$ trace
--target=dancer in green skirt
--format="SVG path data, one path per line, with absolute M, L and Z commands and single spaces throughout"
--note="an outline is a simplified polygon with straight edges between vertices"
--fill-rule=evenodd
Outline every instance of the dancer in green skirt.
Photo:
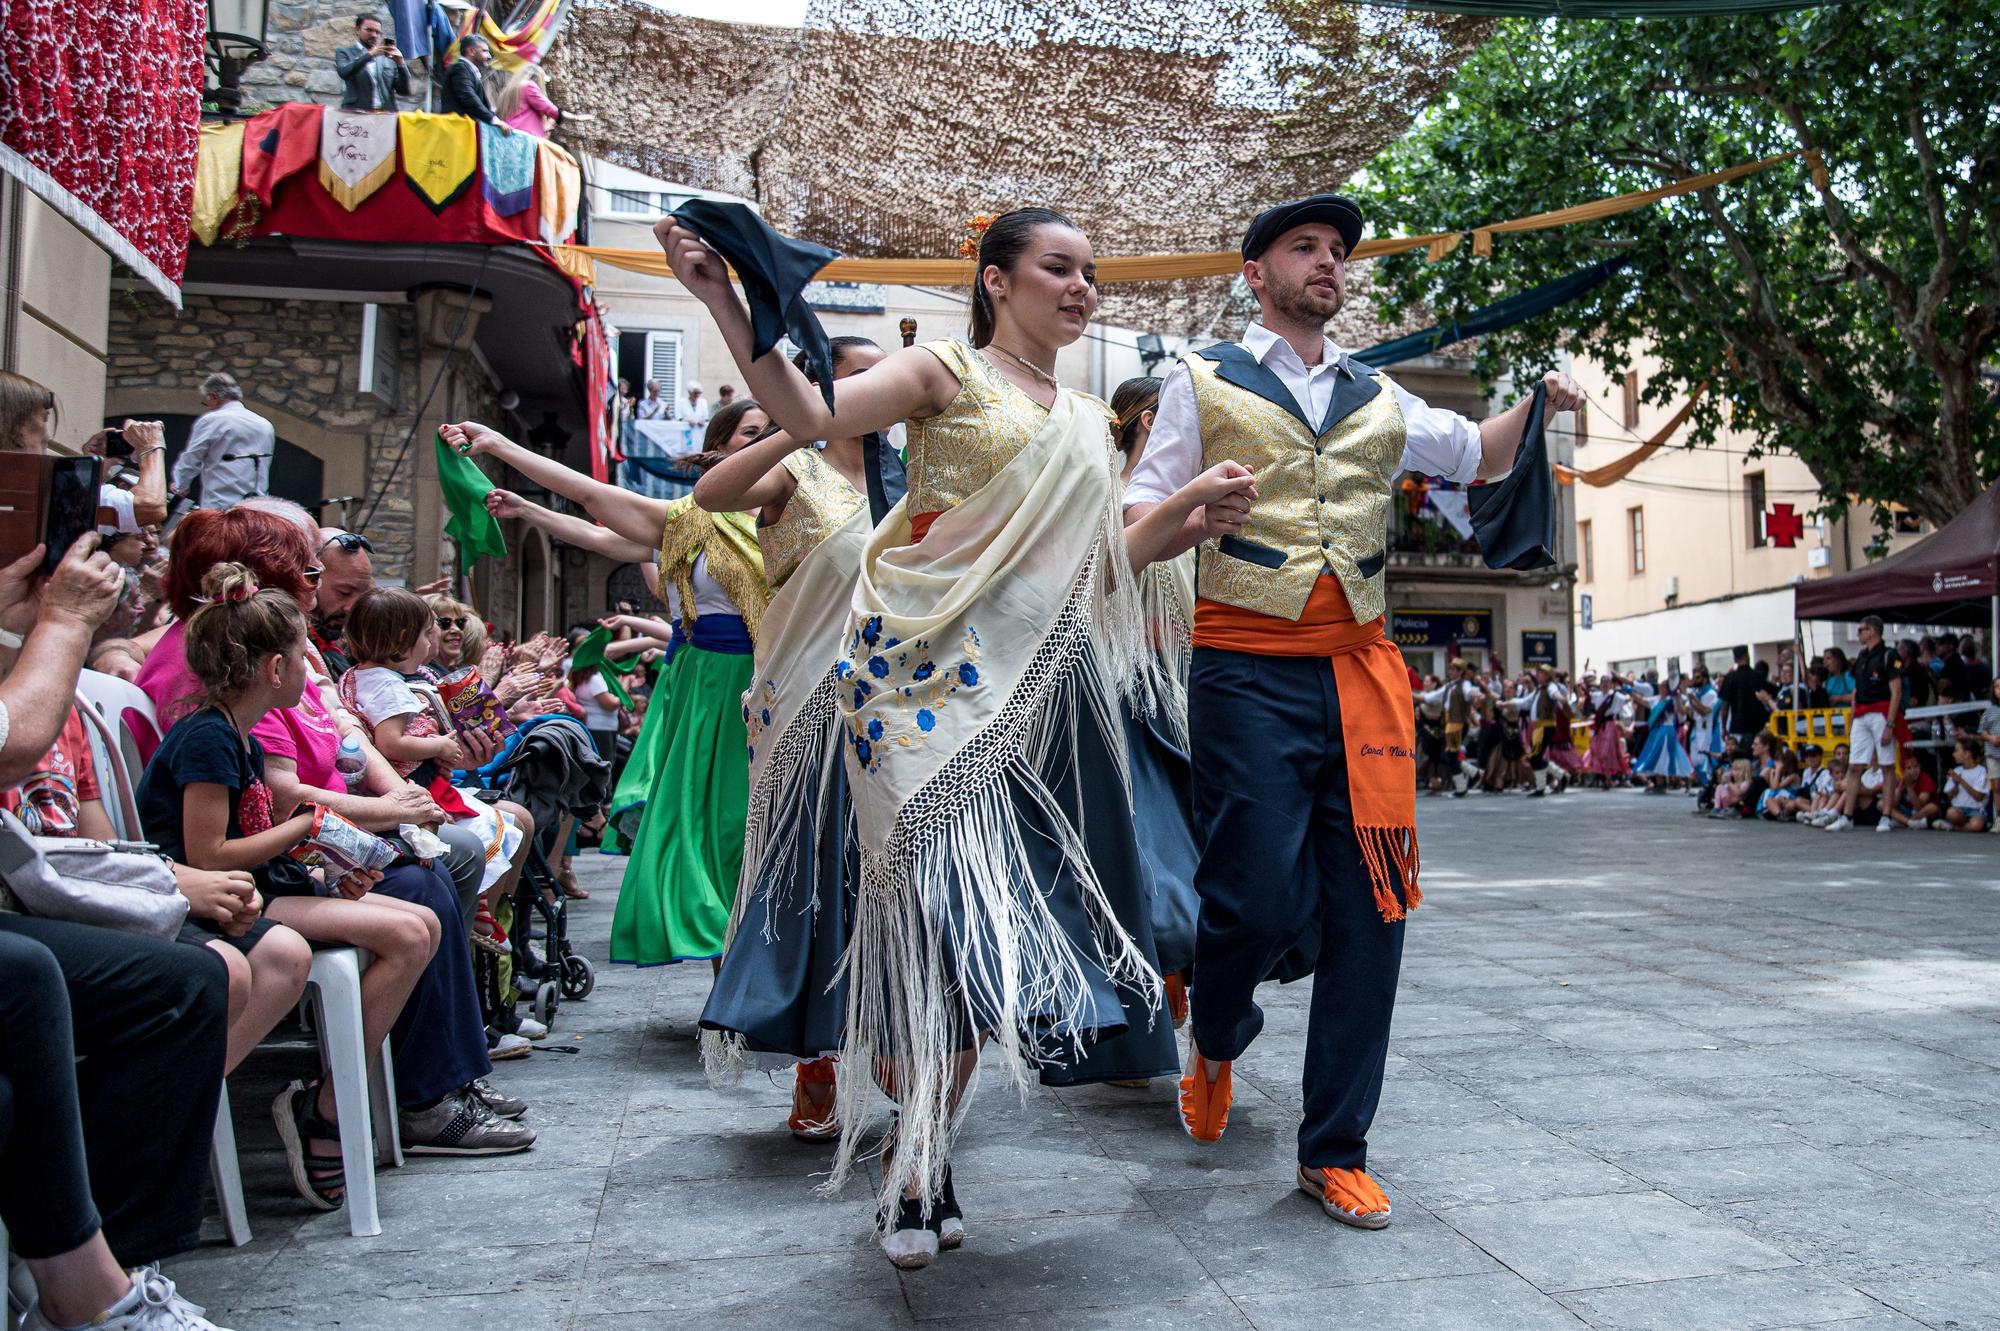
M 496 491 L 488 504 L 500 517 L 522 517 L 564 539 L 634 563 L 651 556 L 672 621 L 673 649 L 655 684 L 641 736 L 614 799 L 613 820 L 630 838 L 630 855 L 614 918 L 610 954 L 612 961 L 644 965 L 721 957 L 740 871 L 747 791 L 747 751 L 740 701 L 750 679 L 752 637 L 769 596 L 751 514 L 707 514 L 688 499 L 659 501 L 592 480 L 478 426 L 458 427 L 467 453 L 494 455 L 541 485 L 582 503 L 609 531 Z M 769 419 L 755 401 L 739 400 L 710 418 L 702 458 L 715 461 L 765 432 Z M 638 542 L 642 532 L 658 551 Z M 649 789 L 634 784 L 650 775 Z

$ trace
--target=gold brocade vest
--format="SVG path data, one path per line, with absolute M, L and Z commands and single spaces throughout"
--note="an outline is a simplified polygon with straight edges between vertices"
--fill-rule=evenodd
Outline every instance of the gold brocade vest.
M 1205 468 L 1229 459 L 1253 468 L 1259 496 L 1239 534 L 1203 543 L 1198 557 L 1197 592 L 1201 598 L 1297 622 L 1323 570 L 1339 580 L 1357 622 L 1365 624 L 1385 614 L 1386 545 L 1393 500 L 1392 481 L 1399 469 L 1405 441 L 1405 421 L 1384 376 L 1357 365 L 1356 375 L 1337 374 L 1328 413 L 1316 430 L 1308 425 L 1283 381 L 1238 344 L 1224 344 L 1184 356 L 1196 396 Z
M 778 520 L 756 531 L 768 585 L 774 593 L 792 575 L 810 552 L 868 503 L 867 497 L 836 468 L 826 462 L 817 449 L 807 448 L 789 453 L 782 463 L 795 479 L 795 488 Z
M 752 515 L 741 513 L 710 514 L 696 506 L 691 495 L 671 501 L 655 562 L 662 590 L 671 585 L 678 590 L 682 624 L 691 634 L 697 614 L 692 572 L 697 559 L 706 557 L 708 574 L 724 590 L 741 615 L 754 642 L 764 609 L 770 599 Z

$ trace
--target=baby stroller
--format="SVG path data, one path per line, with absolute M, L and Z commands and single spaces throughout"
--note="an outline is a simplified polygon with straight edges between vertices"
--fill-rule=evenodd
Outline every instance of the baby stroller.
M 508 941 L 512 970 L 511 992 L 501 992 L 499 966 L 490 954 L 476 953 L 482 1003 L 490 1024 L 512 1009 L 519 998 L 528 997 L 536 1020 L 552 1026 L 562 1000 L 583 1000 L 594 988 L 594 972 L 588 960 L 573 950 L 567 938 L 567 900 L 549 860 L 559 847 L 564 814 L 588 820 L 610 797 L 610 768 L 597 753 L 587 729 L 568 715 L 548 714 L 522 724 L 499 755 L 478 771 L 481 784 L 497 797 L 522 804 L 536 820 L 536 837 L 523 848 L 527 858 L 513 895 L 514 921 Z M 534 946 L 538 936 L 543 945 L 539 955 Z

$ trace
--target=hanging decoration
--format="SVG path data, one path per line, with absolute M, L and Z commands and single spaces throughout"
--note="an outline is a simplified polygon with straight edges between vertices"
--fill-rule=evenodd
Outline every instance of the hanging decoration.
M 479 123 L 464 115 L 409 112 L 398 115 L 404 174 L 410 186 L 433 213 L 440 213 L 469 188 L 479 171 Z
M 395 175 L 399 115 L 374 112 L 355 112 L 326 108 L 321 121 L 319 165 L 319 181 L 326 193 L 350 213 Z
M 194 190 L 207 12 L 202 0 L 159 0 L 148 4 L 106 3 L 102 0 L 6 0 L 0 17 L 0 168 L 178 307 Z

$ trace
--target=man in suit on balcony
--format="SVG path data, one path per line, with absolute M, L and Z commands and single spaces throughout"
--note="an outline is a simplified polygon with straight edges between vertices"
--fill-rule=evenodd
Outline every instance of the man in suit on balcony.
M 336 50 L 334 57 L 337 72 L 345 86 L 341 106 L 344 110 L 396 111 L 398 95 L 409 96 L 411 87 L 405 58 L 392 39 L 384 40 L 381 21 L 373 16 L 360 16 L 355 21 L 355 42 Z
M 502 134 L 512 135 L 512 127 L 499 119 L 487 99 L 481 77 L 492 58 L 490 47 L 483 37 L 473 34 L 461 39 L 459 58 L 445 68 L 441 89 L 440 110 L 448 114 L 463 114 L 483 123 L 494 125 Z

